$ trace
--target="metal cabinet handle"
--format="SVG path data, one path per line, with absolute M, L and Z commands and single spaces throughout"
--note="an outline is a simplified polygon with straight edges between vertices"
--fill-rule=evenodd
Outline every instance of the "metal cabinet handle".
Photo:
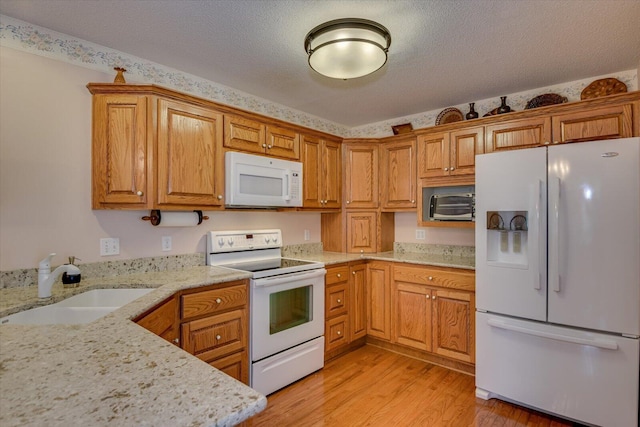
M 444 171 L 448 171 L 449 169 L 450 168 L 446 167 L 445 166 Z
M 272 148 L 272 145 L 268 145 L 267 148 L 270 149 Z
M 143 194 L 143 191 L 138 191 L 136 192 L 137 196 L 143 196 L 144 192 Z
M 353 270 L 352 275 L 354 275 L 355 277 L 356 273 L 355 270 L 354 272 Z
M 427 294 L 426 297 L 426 299 L 429 299 L 430 297 L 431 296 Z
M 223 198 L 223 196 L 222 195 L 218 195 L 217 198 L 218 200 L 222 200 Z
M 337 273 L 337 277 L 340 278 L 341 278 L 341 274 L 339 273 Z
M 341 303 L 341 299 L 337 299 L 337 303 L 341 304 L 339 303 Z
M 433 295 L 432 298 L 432 300 L 435 300 L 436 299 L 436 295 Z
M 351 202 L 347 200 L 346 203 L 349 204 Z
M 174 338 L 176 339 L 172 340 L 173 343 L 177 345 L 179 345 L 179 338 Z
M 266 144 L 262 144 L 262 148 L 266 148 Z
M 219 298 L 218 298 L 214 301 L 219 304 L 223 301 Z
M 450 169 L 452 171 L 456 170 L 454 169 L 456 168 L 452 166 Z
M 341 335 L 341 331 L 337 331 L 337 335 Z
M 412 205 L 414 202 L 415 204 L 415 200 L 411 200 Z
M 428 276 L 428 280 L 431 280 L 429 281 L 433 280 L 433 276 Z
M 216 335 L 216 340 L 220 340 L 221 339 L 221 335 L 217 334 L 219 335 Z

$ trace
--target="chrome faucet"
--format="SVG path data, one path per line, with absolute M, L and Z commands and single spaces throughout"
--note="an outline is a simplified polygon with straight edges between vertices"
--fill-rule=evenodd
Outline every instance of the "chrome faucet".
M 50 263 L 52 258 L 57 254 L 55 253 L 50 253 L 46 258 L 40 261 L 38 271 L 38 298 L 50 298 L 52 286 L 56 279 L 64 272 L 71 275 L 80 274 L 80 271 L 78 267 L 72 264 L 65 264 L 58 267 L 52 272 L 51 271 Z

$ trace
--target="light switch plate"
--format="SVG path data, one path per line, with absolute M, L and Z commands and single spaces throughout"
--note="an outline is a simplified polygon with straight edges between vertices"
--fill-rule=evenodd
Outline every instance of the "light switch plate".
M 117 255 L 120 253 L 119 246 L 119 238 L 100 238 L 100 256 L 108 256 Z
M 172 248 L 172 237 L 170 236 L 162 236 L 162 251 L 170 251 Z
M 419 240 L 425 240 L 426 236 L 425 230 L 420 229 L 416 229 L 415 236 L 416 239 Z

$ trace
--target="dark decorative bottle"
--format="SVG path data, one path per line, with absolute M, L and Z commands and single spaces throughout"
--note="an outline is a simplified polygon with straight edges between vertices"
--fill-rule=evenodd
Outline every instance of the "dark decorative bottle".
M 478 114 L 474 109 L 474 104 L 476 103 L 469 103 L 469 106 L 470 110 L 466 115 L 466 119 L 469 120 L 473 119 L 478 118 Z
M 512 110 L 511 109 L 506 103 L 506 96 L 502 96 L 501 98 L 500 96 L 501 102 L 501 104 L 497 111 L 497 114 L 501 114 L 510 112 Z

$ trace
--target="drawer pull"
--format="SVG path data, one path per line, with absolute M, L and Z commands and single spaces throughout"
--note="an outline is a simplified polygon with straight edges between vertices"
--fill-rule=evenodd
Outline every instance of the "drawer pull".
M 341 304 L 339 303 L 341 303 L 341 299 L 337 299 L 337 303 Z
M 426 299 L 429 299 L 430 297 L 431 296 L 427 294 L 426 297 Z
M 341 336 L 339 335 L 341 335 L 341 331 L 337 331 L 337 335 Z
M 433 280 L 433 276 L 428 276 L 428 280 L 431 280 L 429 281 Z
M 433 295 L 432 298 L 432 300 L 435 300 L 436 299 L 436 295 Z
M 214 301 L 218 304 L 219 304 L 223 301 L 219 298 L 218 298 Z
M 339 272 L 337 275 L 338 278 L 341 278 L 341 274 Z
M 218 340 L 218 342 L 221 338 L 221 335 L 217 334 L 219 335 L 216 335 L 216 340 Z
M 175 338 L 172 342 L 177 345 L 179 345 L 179 338 Z

